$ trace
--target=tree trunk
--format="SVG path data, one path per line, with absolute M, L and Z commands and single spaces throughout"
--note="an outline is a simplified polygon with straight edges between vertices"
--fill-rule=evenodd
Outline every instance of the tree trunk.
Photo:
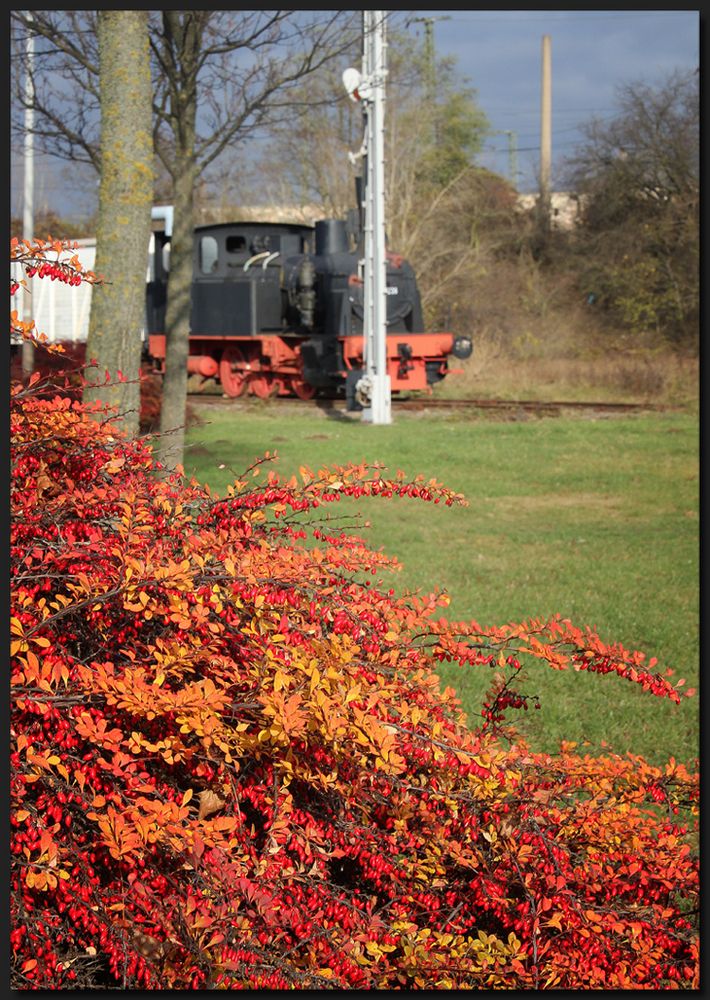
M 169 119 L 175 142 L 170 170 L 173 180 L 173 230 L 171 240 L 166 312 L 166 354 L 160 420 L 160 432 L 156 447 L 157 457 L 168 472 L 183 464 L 191 301 L 191 288 L 193 272 L 194 193 L 198 172 L 196 150 L 197 92 L 196 85 L 205 20 L 205 14 L 195 12 L 163 11 L 162 18 L 165 45 L 163 56 L 166 63 L 178 67 L 170 92 Z
M 166 315 L 166 354 L 160 418 L 160 434 L 154 447 L 158 458 L 168 471 L 183 463 L 187 383 L 187 360 L 189 347 L 191 292 L 193 269 L 194 189 L 196 173 L 194 155 L 184 154 L 176 158 L 182 166 L 175 173 L 173 227 L 170 249 L 170 263 Z
M 147 11 L 101 10 L 98 17 L 101 120 L 101 171 L 95 271 L 107 280 L 93 289 L 86 359 L 96 358 L 99 370 L 86 372 L 91 381 L 103 382 L 107 370 L 111 384 L 85 388 L 84 400 L 105 402 L 116 408 L 122 428 L 131 438 L 139 432 L 141 332 L 145 322 L 145 290 L 148 242 L 150 235 L 153 176 L 152 95 Z

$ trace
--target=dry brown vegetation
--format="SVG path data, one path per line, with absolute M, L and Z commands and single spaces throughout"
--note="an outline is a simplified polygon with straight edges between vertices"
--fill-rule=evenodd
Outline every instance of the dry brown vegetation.
M 513 398 L 524 399 L 646 403 L 651 402 L 695 408 L 698 403 L 698 359 L 680 357 L 669 351 L 654 353 L 630 352 L 626 355 L 612 352 L 588 357 L 548 357 L 506 358 L 485 339 L 477 342 L 477 349 L 470 360 L 461 364 L 461 371 L 447 382 L 447 395 L 489 398 Z
M 532 327 L 529 316 L 511 310 L 505 314 L 504 323 L 479 319 L 467 330 L 456 328 L 455 333 L 473 333 L 474 350 L 470 359 L 450 365 L 454 372 L 436 392 L 450 396 L 555 400 L 646 403 L 651 402 L 697 408 L 699 393 L 699 358 L 687 356 L 649 338 L 645 341 L 634 340 L 621 331 L 601 331 L 577 309 L 556 313 Z
M 458 335 L 469 334 L 475 346 L 470 360 L 450 364 L 457 372 L 436 390 L 442 395 L 493 398 L 583 400 L 643 403 L 651 402 L 697 408 L 699 392 L 699 360 L 691 344 L 685 349 L 669 343 L 658 331 L 631 332 L 616 325 L 607 313 L 586 302 L 562 258 L 553 267 L 535 260 L 524 250 L 501 259 L 490 258 L 473 269 L 473 279 L 462 289 L 444 325 Z M 442 309 L 435 326 L 441 329 Z

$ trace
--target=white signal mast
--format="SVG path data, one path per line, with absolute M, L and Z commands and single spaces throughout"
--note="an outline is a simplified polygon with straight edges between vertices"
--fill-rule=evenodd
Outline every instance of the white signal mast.
M 343 74 L 343 81 L 351 97 L 362 102 L 366 127 L 363 147 L 366 167 L 364 194 L 364 253 L 363 270 L 364 292 L 364 316 L 363 345 L 365 372 L 357 387 L 359 397 L 365 401 L 362 417 L 363 421 L 379 424 L 391 424 L 391 380 L 387 370 L 386 326 L 387 306 L 384 185 L 384 119 L 386 68 L 386 12 L 364 10 L 363 15 L 363 45 L 362 74 L 348 68 Z

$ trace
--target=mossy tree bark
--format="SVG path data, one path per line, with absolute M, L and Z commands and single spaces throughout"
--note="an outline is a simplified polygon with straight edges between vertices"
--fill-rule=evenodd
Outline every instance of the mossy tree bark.
M 153 182 L 152 97 L 147 11 L 100 10 L 98 17 L 99 77 L 101 117 L 100 160 L 101 164 L 95 271 L 107 280 L 93 289 L 86 359 L 95 358 L 99 367 L 93 382 L 101 383 L 109 373 L 110 383 L 85 388 L 84 400 L 101 401 L 116 408 L 122 429 L 133 438 L 139 433 L 141 333 L 145 320 L 146 249 L 150 237 Z

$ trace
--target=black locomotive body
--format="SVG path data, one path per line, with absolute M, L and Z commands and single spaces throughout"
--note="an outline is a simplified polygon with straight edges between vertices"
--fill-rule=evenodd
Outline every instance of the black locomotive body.
M 346 392 L 349 404 L 355 406 L 353 388 L 364 369 L 363 342 L 364 303 L 360 253 L 351 247 L 352 238 L 343 220 L 326 219 L 313 226 L 272 223 L 229 223 L 197 227 L 195 235 L 188 370 L 205 378 L 218 378 L 226 395 L 235 397 L 247 392 L 263 398 L 276 394 L 311 398 L 319 391 Z M 426 389 L 447 374 L 449 356 L 466 357 L 472 352 L 470 338 L 424 331 L 421 304 L 414 271 L 406 261 L 394 254 L 387 254 L 387 360 L 392 392 Z M 147 296 L 148 350 L 159 371 L 165 363 L 164 325 L 169 242 L 164 234 L 156 233 Z

